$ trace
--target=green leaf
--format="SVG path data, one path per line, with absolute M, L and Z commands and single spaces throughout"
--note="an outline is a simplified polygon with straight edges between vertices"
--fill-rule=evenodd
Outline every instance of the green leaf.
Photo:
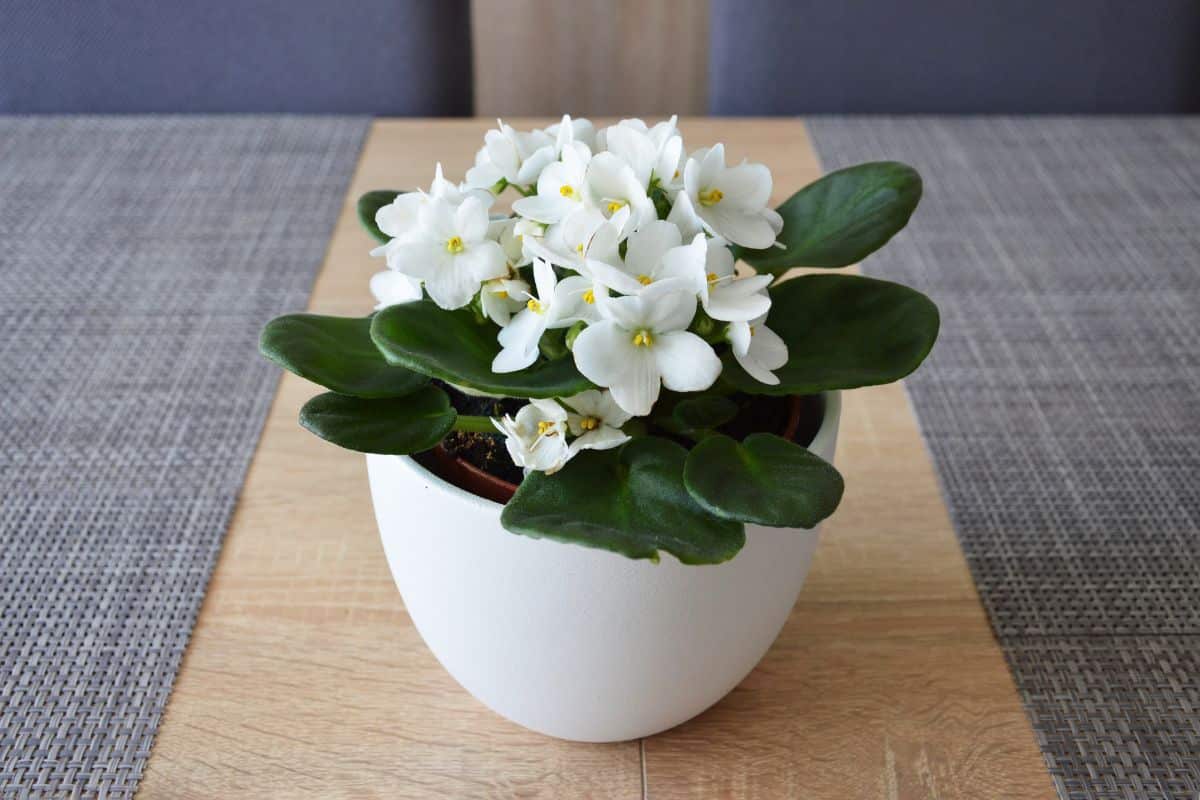
M 684 429 L 709 429 L 718 427 L 732 420 L 738 414 L 738 404 L 728 397 L 717 395 L 701 395 L 683 398 L 672 410 L 672 416 L 675 422 Z
M 772 247 L 761 250 L 736 249 L 734 253 L 759 271 L 779 274 L 793 267 L 839 268 L 858 262 L 882 246 L 906 225 L 921 198 L 923 181 L 913 168 L 899 162 L 870 162 L 832 172 L 797 192 L 777 209 L 785 223 L 779 239 L 785 248 Z
M 509 532 L 610 550 L 632 558 L 658 559 L 658 550 L 665 550 L 686 564 L 716 564 L 732 558 L 745 543 L 744 527 L 739 523 L 717 518 L 703 510 L 689 495 L 682 481 L 687 451 L 671 441 L 653 437 L 637 437 L 618 449 L 582 452 L 553 476 L 535 472 L 527 476 L 501 514 L 501 521 Z
M 445 381 L 486 393 L 514 397 L 543 398 L 569 396 L 594 387 L 578 371 L 570 358 L 536 362 L 528 368 L 519 372 L 499 374 L 492 372 L 491 365 L 500 348 L 497 338 L 498 329 L 491 323 L 479 324 L 468 309 L 449 311 L 440 308 L 429 299 L 389 307 L 375 314 L 371 336 L 388 361 Z
M 428 450 L 440 442 L 453 426 L 457 415 L 444 391 L 433 386 L 427 386 L 402 398 L 366 399 L 330 393 L 318 395 L 305 404 L 300 413 L 300 424 L 319 437 L 346 449 L 369 453 L 405 455 Z
M 403 192 L 392 190 L 374 190 L 364 194 L 357 200 L 357 210 L 359 221 L 367 232 L 380 243 L 388 243 L 392 238 L 381 231 L 375 221 L 376 214 L 378 210 L 394 201 L 397 196 Z
M 370 338 L 371 317 L 350 318 L 305 314 L 289 314 L 272 319 L 264 328 L 260 337 L 260 352 L 285 369 L 338 393 L 366 398 L 396 397 L 407 395 L 429 382 L 427 376 L 388 363 Z
M 898 284 L 855 275 L 825 274 L 802 276 L 782 282 L 771 290 L 772 305 L 766 324 L 787 343 L 789 359 L 776 373 L 781 383 L 773 387 L 758 382 L 738 366 L 730 351 L 725 353 L 722 378 L 746 393 L 779 395 L 806 394 L 894 382 L 911 373 L 926 358 L 937 336 L 940 318 L 935 304 L 922 293 Z
M 753 433 L 740 443 L 725 435 L 711 436 L 698 444 L 689 452 L 684 471 L 684 482 L 691 496 L 702 506 L 715 515 L 736 521 L 780 527 L 812 528 L 836 509 L 843 494 L 843 480 L 835 468 L 805 448 L 780 437 L 766 433 Z

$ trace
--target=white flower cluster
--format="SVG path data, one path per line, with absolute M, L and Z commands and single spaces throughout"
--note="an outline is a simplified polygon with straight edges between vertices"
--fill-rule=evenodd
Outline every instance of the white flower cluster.
M 461 186 L 445 180 L 439 165 L 430 190 L 400 195 L 377 213 L 376 223 L 392 240 L 372 252 L 386 257 L 388 270 L 373 277 L 371 287 L 381 306 L 420 299 L 423 290 L 440 308 L 457 309 L 478 300 L 482 312 L 499 326 L 500 351 L 491 367 L 496 373 L 516 372 L 535 363 L 543 334 L 549 329 L 581 327 L 570 346 L 579 372 L 607 392 L 589 392 L 560 400 L 534 400 L 517 415 L 498 422 L 516 464 L 552 473 L 581 449 L 615 447 L 628 438 L 619 428 L 631 417 L 649 415 L 663 387 L 676 392 L 702 391 L 715 383 L 723 365 L 709 341 L 689 329 L 699 310 L 724 326 L 733 355 L 749 375 L 766 384 L 779 383 L 772 371 L 787 362 L 786 344 L 763 324 L 770 308 L 769 275 L 737 276 L 730 244 L 757 249 L 773 246 L 784 222 L 768 205 L 773 179 L 764 164 L 726 165 L 723 145 L 687 153 L 674 119 L 651 126 L 632 118 L 597 132 L 588 120 L 564 117 L 559 124 L 525 133 L 502 123 L 488 134 Z M 519 193 L 511 217 L 488 218 L 495 196 L 510 186 Z M 532 287 L 518 270 L 532 263 Z

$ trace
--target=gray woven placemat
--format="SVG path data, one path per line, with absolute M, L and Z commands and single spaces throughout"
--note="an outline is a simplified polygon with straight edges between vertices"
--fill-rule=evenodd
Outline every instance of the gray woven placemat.
M 943 482 L 944 494 L 989 617 L 1009 660 L 1060 795 L 1078 799 L 1198 798 L 1200 789 L 1200 118 L 859 119 L 822 118 L 810 126 L 827 170 L 864 160 L 894 158 L 915 164 L 926 178 L 926 196 L 909 230 L 864 265 L 865 271 L 918 286 L 937 300 L 944 316 L 935 355 L 907 384 Z
M 271 315 L 305 306 L 368 122 L 343 118 L 0 118 L 0 797 L 130 797 L 136 787 L 279 375 L 255 351 L 258 328 Z

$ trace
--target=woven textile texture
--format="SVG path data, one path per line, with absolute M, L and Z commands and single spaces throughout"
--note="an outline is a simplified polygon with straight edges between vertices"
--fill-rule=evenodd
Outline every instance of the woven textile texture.
M 866 272 L 908 283 L 930 294 L 942 309 L 942 335 L 928 363 L 907 384 L 934 456 L 952 517 L 990 619 L 1009 661 L 1060 796 L 1074 800 L 1193 799 L 1200 795 L 1200 118 L 1106 119 L 1068 118 L 821 118 L 810 126 L 826 170 L 865 160 L 896 159 L 914 164 L 925 177 L 925 197 L 909 229 L 863 265 Z
M 137 785 L 278 379 L 278 370 L 255 355 L 258 329 L 271 315 L 304 307 L 367 126 L 366 120 L 339 118 L 0 118 L 0 505 L 0 798 L 131 797 Z

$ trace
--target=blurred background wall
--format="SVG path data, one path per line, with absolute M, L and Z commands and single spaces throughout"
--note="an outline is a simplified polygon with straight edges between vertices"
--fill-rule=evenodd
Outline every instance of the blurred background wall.
M 204 0 L 0 0 L 0 113 L 285 112 L 436 116 L 590 115 L 890 113 L 1200 113 L 1200 0 L 614 0 Z
M 565 113 L 590 116 L 684 114 L 704 114 L 708 103 L 709 8 L 707 0 L 472 0 L 472 24 L 476 45 L 475 72 L 475 112 L 481 116 L 558 115 Z

